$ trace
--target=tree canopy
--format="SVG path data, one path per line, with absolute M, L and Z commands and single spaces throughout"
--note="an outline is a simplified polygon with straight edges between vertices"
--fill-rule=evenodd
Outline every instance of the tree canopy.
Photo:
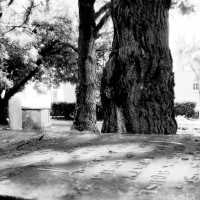
M 7 59 L 5 59 L 4 65 L 0 67 L 4 72 L 4 76 L 6 72 L 7 73 L 6 77 L 13 82 L 13 86 L 19 84 L 22 79 L 26 77 L 29 73 L 37 67 L 37 62 L 38 60 L 42 61 L 42 65 L 38 67 L 37 76 L 34 73 L 34 81 L 41 81 L 49 85 L 54 84 L 58 85 L 60 82 L 69 81 L 73 83 L 77 82 L 77 56 L 76 41 L 73 37 L 72 22 L 67 15 L 54 17 L 54 15 L 50 21 L 49 18 L 51 17 L 51 13 L 46 13 L 48 17 L 44 18 L 44 15 L 42 20 L 34 19 L 34 16 L 30 15 L 30 22 L 26 23 L 19 28 L 14 30 L 13 27 L 9 30 L 13 29 L 14 32 L 5 34 L 1 37 L 3 41 L 8 41 L 2 44 L 5 51 L 7 55 Z M 2 28 L 7 30 L 7 25 Z M 24 42 L 23 37 L 19 37 L 19 35 L 24 35 Z M 13 35 L 17 38 L 13 41 Z M 43 16 L 43 13 L 36 10 Z
M 43 82 L 49 86 L 53 84 L 57 86 L 60 82 L 69 81 L 74 84 L 77 80 L 77 53 L 76 35 L 73 31 L 72 20 L 67 14 L 67 12 L 62 12 L 58 13 L 52 12 L 51 7 L 46 11 L 46 6 L 36 3 L 33 0 L 28 2 L 23 10 L 23 13 L 20 17 L 20 9 L 12 2 L 13 9 L 8 10 L 4 9 L 0 24 L 1 30 L 0 40 L 2 41 L 0 49 L 1 53 L 0 77 L 2 77 L 0 83 L 0 94 L 4 93 L 0 98 L 0 102 L 1 106 L 0 111 L 0 122 L 3 118 L 2 115 L 5 115 L 6 108 L 9 100 L 13 95 L 23 89 L 26 84 L 31 80 L 35 82 L 37 87 L 39 82 Z M 11 17 L 6 18 L 7 15 Z M 17 3 L 18 1 L 13 1 Z

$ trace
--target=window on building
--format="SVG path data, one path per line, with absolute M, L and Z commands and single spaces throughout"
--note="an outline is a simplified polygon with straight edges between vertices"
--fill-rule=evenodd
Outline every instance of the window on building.
M 53 91 L 53 102 L 55 102 L 59 99 L 57 99 L 58 94 L 57 89 L 54 88 Z
M 193 91 L 198 91 L 199 87 L 199 83 L 195 82 L 193 82 Z

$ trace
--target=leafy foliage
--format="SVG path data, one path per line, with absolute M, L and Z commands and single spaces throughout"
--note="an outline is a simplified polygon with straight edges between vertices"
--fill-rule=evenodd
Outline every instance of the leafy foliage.
M 173 0 L 172 3 L 171 7 L 179 10 L 182 15 L 185 15 L 190 14 L 194 12 L 195 12 L 195 5 L 188 0 Z
M 12 81 L 10 81 L 7 77 L 8 74 L 0 69 L 0 91 L 1 91 L 8 88 L 12 87 Z
M 7 51 L 8 57 L 5 62 L 6 68 L 6 70 L 8 74 L 8 78 L 13 81 L 14 84 L 18 84 L 21 80 L 24 77 L 31 71 L 33 67 L 33 62 L 32 64 L 31 59 L 26 59 L 26 54 L 27 54 L 26 50 L 22 47 L 16 42 L 11 42 L 5 46 Z
M 40 73 L 35 79 L 38 81 L 51 85 L 52 83 L 55 85 L 59 85 L 60 82 L 65 82 L 67 81 L 73 83 L 77 83 L 77 50 L 75 45 L 73 45 L 72 34 L 71 22 L 66 15 L 66 17 L 58 17 L 51 22 L 43 21 L 42 22 L 38 21 L 34 21 L 32 25 L 34 28 L 33 32 L 35 33 L 36 41 L 37 41 L 34 45 L 36 49 L 40 49 L 39 54 L 43 56 L 43 69 Z
M 2 52 L 8 57 L 5 59 L 3 59 L 4 63 L 0 68 L 1 75 L 4 79 L 1 78 L 1 84 L 2 88 L 9 87 L 11 88 L 12 86 L 9 81 L 11 81 L 15 86 L 21 84 L 24 79 L 29 76 L 31 80 L 36 82 L 36 88 L 40 85 L 39 82 L 51 86 L 52 84 L 57 85 L 62 82 L 68 81 L 72 83 L 76 83 L 77 79 L 77 50 L 74 44 L 76 44 L 76 40 L 72 37 L 73 33 L 72 28 L 72 22 L 67 15 L 63 16 L 57 16 L 52 18 L 52 20 L 49 20 L 49 17 L 35 20 L 30 14 L 29 16 L 33 22 L 24 24 L 24 26 L 19 29 L 13 30 L 13 34 L 16 36 L 17 40 L 12 40 L 5 36 L 5 34 L 1 36 L 2 44 Z M 31 38 L 31 40 L 21 42 L 21 38 L 18 36 L 23 34 L 27 37 Z M 37 73 L 33 73 L 34 78 L 29 74 L 34 71 L 38 67 Z M 20 88 L 20 90 L 24 88 L 24 83 Z
M 6 69 L 5 60 L 6 57 L 5 50 L 4 46 L 2 45 L 2 41 L 1 39 L 0 52 L 0 56 L 1 54 L 0 61 L 0 92 L 5 89 L 7 89 L 11 87 L 12 87 L 12 81 L 8 78 L 8 74 Z
M 0 92 L 4 89 L 8 89 L 17 84 L 21 81 L 22 77 L 26 76 L 26 74 L 30 72 L 31 68 L 29 64 L 30 64 L 28 60 L 27 61 L 26 60 L 27 64 L 25 64 L 25 53 L 24 49 L 19 46 L 18 43 L 11 42 L 10 40 L 1 38 L 2 43 L 1 47 L 2 46 L 3 51 L 2 55 L 4 55 L 1 61 L 0 69 L 0 73 L 1 79 L 0 77 L 1 83 Z M 3 83 L 4 81 L 4 85 Z

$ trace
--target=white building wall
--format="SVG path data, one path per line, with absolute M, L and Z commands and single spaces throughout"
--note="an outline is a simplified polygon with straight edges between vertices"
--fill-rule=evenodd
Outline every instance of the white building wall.
M 76 86 L 69 83 L 61 83 L 59 87 L 55 88 L 52 87 L 51 90 L 52 96 L 52 100 L 50 101 L 55 102 L 62 102 L 75 103 L 76 99 L 75 90 Z M 56 94 L 58 95 L 55 95 Z
M 63 88 L 63 84 L 60 84 L 60 86 L 55 88 L 56 87 L 52 87 L 51 90 L 52 98 L 52 102 L 63 102 L 64 100 Z M 56 92 L 56 96 L 55 94 Z
M 64 101 L 68 102 L 69 103 L 75 103 L 76 101 L 76 97 L 75 92 L 76 86 L 69 83 L 65 83 L 64 85 L 63 83 L 63 89 Z
M 178 70 L 180 71 L 175 71 L 175 101 L 178 102 L 190 101 L 198 103 L 199 101 L 199 95 L 197 89 L 195 92 L 193 89 L 193 84 L 195 81 L 194 75 L 193 71 L 189 70 Z
M 46 87 L 44 95 L 43 93 L 41 94 L 36 91 L 33 86 L 35 85 L 32 83 L 28 84 L 27 84 L 25 88 L 22 92 L 17 93 L 15 96 L 19 97 L 22 103 L 22 106 L 25 107 L 31 107 L 36 108 L 34 107 L 40 108 L 44 107 L 46 108 L 50 108 L 51 102 L 51 91 L 47 88 Z
M 33 88 L 34 84 L 30 82 L 25 88 L 22 92 L 16 94 L 21 100 L 23 108 L 24 107 L 39 107 L 37 108 L 46 107 L 50 107 L 52 102 L 56 101 L 57 102 L 63 102 L 74 103 L 76 102 L 76 98 L 75 91 L 76 86 L 69 83 L 66 83 L 62 84 L 57 88 L 53 88 L 53 87 L 50 89 L 46 88 L 46 90 L 44 94 L 39 93 Z M 198 91 L 193 91 L 194 73 L 190 70 L 176 70 L 175 73 L 175 102 L 193 101 L 194 102 L 199 103 L 199 96 Z M 55 100 L 55 96 L 53 94 L 55 90 L 57 94 Z
M 41 94 L 37 92 L 34 88 L 34 83 L 30 83 L 26 85 L 25 89 L 21 92 L 18 93 L 14 96 L 17 96 L 21 101 L 23 107 L 40 108 L 50 108 L 52 102 L 63 102 L 74 103 L 76 102 L 76 98 L 75 91 L 76 86 L 69 83 L 60 84 L 60 86 L 56 88 L 50 88 L 50 89 L 44 86 L 43 89 L 44 93 Z

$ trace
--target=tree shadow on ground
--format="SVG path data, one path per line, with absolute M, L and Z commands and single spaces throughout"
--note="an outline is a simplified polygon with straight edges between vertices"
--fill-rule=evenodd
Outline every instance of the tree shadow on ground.
M 123 177 L 128 170 L 122 166 L 122 170 L 115 174 L 111 172 L 106 174 L 103 170 L 104 166 L 101 167 L 100 178 L 93 177 L 93 169 L 99 170 L 98 165 L 104 164 L 109 166 L 117 161 L 123 162 L 124 159 L 134 169 L 140 164 L 141 169 L 146 167 L 145 159 L 158 161 L 163 159 L 170 160 L 180 155 L 185 156 L 192 156 L 192 154 L 187 154 L 198 150 L 200 147 L 199 138 L 186 135 L 161 136 L 155 135 L 126 135 L 104 134 L 92 134 L 88 133 L 84 134 L 70 133 L 71 132 L 63 133 L 57 134 L 59 136 L 46 134 L 42 140 L 26 144 L 17 149 L 13 148 L 11 152 L 3 152 L 11 155 L 11 159 L 15 158 L 15 163 L 8 168 L 2 171 L 1 174 L 9 178 L 7 184 L 5 181 L 5 186 L 12 185 L 16 190 L 23 187 L 23 191 L 33 190 L 33 189 L 45 192 L 50 191 L 58 192 L 62 189 L 63 199 L 68 199 L 67 195 L 72 195 L 74 199 L 81 199 L 81 197 L 93 197 L 90 199 L 97 199 L 98 194 L 102 197 L 98 199 L 127 199 L 123 195 L 129 195 L 133 197 L 146 183 L 137 182 L 133 177 L 131 178 L 127 176 Z M 58 162 L 45 159 L 46 154 L 41 158 L 46 162 L 36 162 L 26 166 L 17 165 L 17 157 L 23 157 L 23 154 L 38 152 L 45 152 L 48 149 L 49 153 L 54 152 L 63 157 Z M 74 159 L 64 160 L 71 154 L 80 156 Z M 84 153 L 88 148 L 93 150 L 87 153 L 92 155 L 90 156 Z M 104 148 L 107 150 L 98 152 L 100 148 Z M 81 173 L 80 169 L 84 169 L 84 174 Z M 17 147 L 18 143 L 14 143 L 14 147 Z M 56 159 L 56 154 L 53 155 Z M 122 147 L 117 149 L 120 145 Z M 14 154 L 18 155 L 12 157 Z

